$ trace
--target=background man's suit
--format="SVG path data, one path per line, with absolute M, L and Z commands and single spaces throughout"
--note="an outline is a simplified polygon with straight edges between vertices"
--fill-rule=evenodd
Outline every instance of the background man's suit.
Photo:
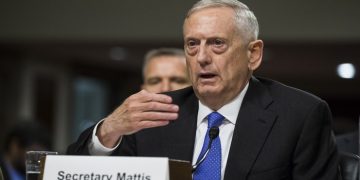
M 1 157 L 0 159 L 0 167 L 2 172 L 0 176 L 0 180 L 5 179 L 10 179 L 8 171 L 6 168 L 6 165 L 3 159 Z
M 234 132 L 224 177 L 225 180 L 239 179 L 260 180 L 291 179 L 319 179 L 329 180 L 337 174 L 338 159 L 331 129 L 331 115 L 327 104 L 322 100 L 310 94 L 281 84 L 270 80 L 252 77 L 250 81 L 249 88 L 244 98 L 238 117 Z M 178 91 L 167 93 L 180 108 L 178 120 L 167 126 L 143 130 L 133 135 L 123 137 L 121 144 L 111 155 L 152 156 L 165 156 L 171 158 L 192 161 L 198 109 L 198 100 L 191 87 Z M 71 145 L 68 150 L 68 154 L 88 154 L 88 142 L 91 138 L 93 127 L 83 132 L 76 143 Z

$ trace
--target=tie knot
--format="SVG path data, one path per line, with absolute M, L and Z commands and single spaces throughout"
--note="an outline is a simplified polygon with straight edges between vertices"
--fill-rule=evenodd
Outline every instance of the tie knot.
M 217 112 L 213 112 L 209 114 L 207 118 L 208 118 L 208 128 L 210 128 L 215 126 L 217 127 L 221 125 L 222 123 L 222 121 L 224 118 L 222 115 Z

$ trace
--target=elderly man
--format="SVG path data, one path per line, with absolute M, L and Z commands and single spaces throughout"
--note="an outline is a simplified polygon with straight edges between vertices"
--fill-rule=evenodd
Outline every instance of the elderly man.
M 338 156 L 331 129 L 331 116 L 327 103 L 313 95 L 268 79 L 258 78 L 251 75 L 261 64 L 263 51 L 263 42 L 258 39 L 258 24 L 256 18 L 246 5 L 234 0 L 202 0 L 195 4 L 188 13 L 184 22 L 183 30 L 186 59 L 192 87 L 164 94 L 154 94 L 143 91 L 131 96 L 118 108 L 101 122 L 84 132 L 76 143 L 69 147 L 69 154 L 87 154 L 149 156 L 162 156 L 191 161 L 194 166 L 193 178 L 197 180 L 237 180 L 241 179 L 258 180 L 292 179 L 297 180 L 324 180 L 337 179 Z
M 148 52 L 145 56 L 145 60 L 143 64 L 143 77 L 144 83 L 141 88 L 150 92 L 157 93 L 171 91 L 179 89 L 184 88 L 190 85 L 188 78 L 186 67 L 185 55 L 183 50 L 174 48 L 161 48 L 157 49 L 154 49 Z

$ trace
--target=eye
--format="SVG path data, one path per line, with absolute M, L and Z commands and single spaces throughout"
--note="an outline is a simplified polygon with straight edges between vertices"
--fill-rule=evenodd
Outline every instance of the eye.
M 196 50 L 198 46 L 200 43 L 201 42 L 195 39 L 188 39 L 187 41 L 186 39 L 185 46 L 185 50 L 188 55 L 192 55 L 191 56 L 196 54 Z
M 155 85 L 161 82 L 161 79 L 156 77 L 151 78 L 147 79 L 146 83 L 149 85 Z
M 228 45 L 226 39 L 218 38 L 214 38 L 210 40 L 209 43 L 211 46 L 213 51 L 218 54 L 221 53 L 225 52 L 228 47 Z
M 222 44 L 223 46 L 225 42 L 223 40 L 219 39 L 214 39 L 213 44 L 218 47 L 222 46 Z
M 194 40 L 188 40 L 186 44 L 187 47 L 190 48 L 194 47 L 196 45 L 196 41 Z

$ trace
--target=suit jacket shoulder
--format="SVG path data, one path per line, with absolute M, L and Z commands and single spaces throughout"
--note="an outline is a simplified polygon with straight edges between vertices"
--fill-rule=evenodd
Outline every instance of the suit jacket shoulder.
M 286 103 L 288 103 L 288 105 L 296 105 L 297 107 L 302 105 L 303 104 L 324 102 L 323 100 L 316 96 L 308 92 L 289 86 L 286 85 L 276 81 L 264 78 L 256 77 L 258 78 L 252 78 L 252 82 L 257 82 L 261 84 L 266 87 L 272 97 L 278 101 Z M 300 102 L 295 102 L 291 100 L 297 100 L 297 101 L 301 100 L 301 104 L 297 104 Z
M 235 127 L 227 164 L 226 168 L 225 179 L 281 179 L 318 179 L 337 179 L 337 174 L 338 158 L 336 149 L 332 135 L 331 116 L 328 106 L 323 100 L 309 93 L 285 85 L 269 79 L 252 77 L 250 81 L 249 87 L 242 104 Z

